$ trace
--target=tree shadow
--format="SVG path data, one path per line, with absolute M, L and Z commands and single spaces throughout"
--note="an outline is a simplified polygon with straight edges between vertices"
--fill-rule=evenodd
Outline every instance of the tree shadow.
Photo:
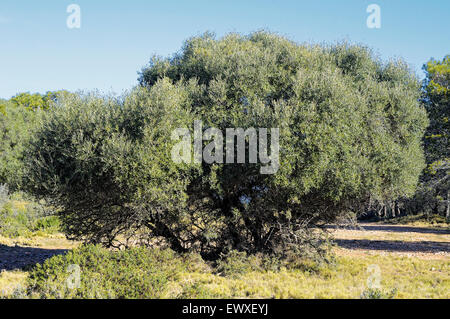
M 390 240 L 381 240 L 351 239 L 335 239 L 334 242 L 339 246 L 343 248 L 352 249 L 380 250 L 386 251 L 397 252 L 413 252 L 436 253 L 450 253 L 450 243 L 446 242 L 423 241 L 417 242 L 396 241 Z
M 332 229 L 346 229 L 364 231 L 375 231 L 398 232 L 411 232 L 429 234 L 443 234 L 450 235 L 450 230 L 444 229 L 440 229 L 420 227 L 397 226 L 389 225 L 374 225 L 360 224 L 357 226 L 347 226 L 329 225 L 325 228 Z
M 8 271 L 12 270 L 23 269 L 30 266 L 40 263 L 42 264 L 45 260 L 52 257 L 52 256 L 64 254 L 69 250 L 65 249 L 49 249 L 29 247 L 15 246 L 8 246 L 0 244 L 0 272 L 4 270 Z

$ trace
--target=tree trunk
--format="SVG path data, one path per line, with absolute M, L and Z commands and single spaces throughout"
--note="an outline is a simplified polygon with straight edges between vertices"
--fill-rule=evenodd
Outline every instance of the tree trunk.
M 152 230 L 155 236 L 160 236 L 166 239 L 169 244 L 171 249 L 179 253 L 183 253 L 187 252 L 187 249 L 183 247 L 180 241 L 177 237 L 170 229 L 167 225 L 160 221 L 156 219 L 152 219 L 153 226 L 149 223 L 147 223 L 147 227 L 151 230 Z
M 382 214 L 381 213 L 383 209 L 383 207 L 381 207 L 377 212 L 378 219 L 379 217 L 381 219 L 382 218 Z

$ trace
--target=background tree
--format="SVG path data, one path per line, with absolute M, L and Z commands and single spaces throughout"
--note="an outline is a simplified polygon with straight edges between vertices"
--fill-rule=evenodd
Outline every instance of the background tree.
M 440 211 L 439 206 L 444 206 L 446 217 L 450 219 L 450 117 L 450 56 L 445 56 L 442 61 L 431 60 L 423 67 L 426 74 L 424 85 L 425 92 L 423 100 L 430 119 L 430 125 L 427 130 L 425 138 L 425 147 L 427 163 L 429 164 L 424 179 L 426 188 L 432 192 L 437 201 L 434 208 L 434 212 L 439 213 Z
M 24 143 L 29 137 L 31 133 L 33 125 L 38 121 L 39 113 L 44 110 L 47 110 L 56 100 L 61 94 L 68 94 L 65 90 L 64 91 L 48 92 L 44 95 L 38 94 L 20 93 L 9 100 L 4 100 L 0 101 L 0 184 L 8 184 L 10 190 L 17 190 L 21 188 L 23 159 Z
M 346 44 L 327 46 L 299 45 L 274 34 L 259 32 L 245 36 L 231 34 L 217 40 L 211 33 L 189 39 L 178 54 L 171 58 L 153 58 L 139 78 L 141 86 L 119 100 L 89 96 L 64 98 L 44 118 L 27 149 L 26 184 L 35 195 L 49 198 L 59 207 L 68 234 L 78 238 L 114 246 L 119 235 L 148 240 L 164 239 L 177 251 L 198 250 L 206 257 L 213 258 L 230 249 L 246 251 L 282 252 L 288 250 L 317 251 L 320 243 L 315 236 L 317 227 L 333 221 L 371 199 L 384 200 L 413 194 L 424 163 L 421 141 L 427 122 L 426 112 L 418 102 L 420 91 L 419 82 L 402 61 L 380 62 L 364 47 Z M 260 175 L 261 163 L 230 164 L 174 163 L 170 156 L 172 146 L 171 133 L 175 128 L 186 127 L 192 130 L 194 120 L 202 120 L 205 129 L 213 127 L 225 132 L 225 128 L 280 128 L 280 167 L 276 174 Z
M 45 110 L 49 108 L 56 100 L 60 95 L 67 94 L 68 92 L 64 90 L 58 91 L 48 91 L 46 94 L 42 95 L 38 93 L 33 94 L 27 93 L 29 92 L 24 93 L 20 93 L 11 98 L 10 102 L 17 106 L 26 108 L 30 110 L 36 110 L 41 109 Z
M 23 148 L 23 140 L 26 139 L 29 133 L 29 128 L 33 115 L 31 112 L 18 108 L 8 101 L 3 104 L 4 108 L 3 114 L 0 113 L 0 184 L 8 184 L 9 188 L 14 190 L 18 188 L 21 180 L 21 163 Z

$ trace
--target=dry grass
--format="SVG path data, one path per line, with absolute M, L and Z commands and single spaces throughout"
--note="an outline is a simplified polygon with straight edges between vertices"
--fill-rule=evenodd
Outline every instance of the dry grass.
M 167 297 L 208 298 L 359 298 L 368 286 L 368 278 L 372 275 L 368 270 L 370 265 L 377 265 L 380 269 L 380 289 L 387 294 L 395 290 L 394 298 L 450 298 L 450 266 L 448 261 L 438 260 L 423 260 L 413 257 L 361 255 L 357 257 L 353 256 L 337 257 L 337 265 L 323 267 L 317 272 L 310 273 L 302 271 L 283 270 L 279 272 L 254 272 L 230 278 L 211 274 L 197 273 L 185 273 L 178 282 L 172 283 L 167 293 Z
M 210 271 L 200 271 L 181 274 L 176 282 L 171 282 L 166 290 L 165 297 L 170 298 L 344 298 L 359 298 L 368 287 L 368 279 L 372 274 L 367 270 L 371 267 L 379 267 L 380 289 L 386 296 L 391 293 L 396 298 L 450 298 L 450 233 L 442 228 L 435 228 L 424 225 L 397 225 L 363 224 L 363 229 L 332 229 L 333 236 L 345 247 L 335 247 L 336 260 L 334 264 L 326 265 L 314 271 L 294 270 L 283 269 L 279 272 L 252 272 L 240 275 L 226 277 L 214 274 Z M 60 235 L 43 237 L 25 238 L 13 240 L 0 237 L 0 254 L 2 245 L 10 247 L 36 247 L 44 249 L 71 249 L 79 244 L 71 242 Z M 25 271 L 15 270 L 13 271 L 3 271 L 0 276 L 0 291 L 10 293 L 14 287 L 23 283 L 27 276 Z
M 72 249 L 78 246 L 80 243 L 78 242 L 67 240 L 63 234 L 53 234 L 51 235 L 43 233 L 36 233 L 31 237 L 25 237 L 11 238 L 0 236 L 0 245 L 12 246 L 35 247 L 47 249 Z
M 4 271 L 0 272 L 0 298 L 9 295 L 13 293 L 15 289 L 19 288 L 24 286 L 28 273 L 24 271 L 16 270 L 14 271 Z

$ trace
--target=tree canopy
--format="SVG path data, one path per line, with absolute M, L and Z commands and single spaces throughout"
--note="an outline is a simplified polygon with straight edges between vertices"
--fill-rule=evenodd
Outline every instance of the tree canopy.
M 425 92 L 423 100 L 430 119 L 430 125 L 427 130 L 425 137 L 425 148 L 428 166 L 425 177 L 425 187 L 430 190 L 435 198 L 438 202 L 443 202 L 446 209 L 447 218 L 450 218 L 450 56 L 445 56 L 442 61 L 430 60 L 424 67 L 426 74 L 424 85 Z M 435 211 L 439 212 L 439 204 L 434 207 Z
M 26 184 L 35 195 L 52 199 L 59 208 L 67 231 L 73 237 L 115 246 L 118 237 L 149 242 L 163 238 L 177 251 L 196 250 L 207 256 L 215 256 L 229 249 L 273 252 L 310 247 L 317 248 L 313 228 L 333 221 L 372 198 L 394 198 L 413 194 L 420 174 L 425 165 L 421 141 L 428 122 L 425 110 L 419 103 L 420 83 L 403 61 L 381 62 L 365 47 L 345 43 L 326 46 L 300 45 L 274 34 L 259 32 L 246 36 L 230 34 L 220 39 L 208 34 L 187 40 L 180 52 L 169 58 L 154 57 L 140 73 L 140 86 L 122 98 L 71 95 L 60 99 L 37 128 L 27 149 Z M 175 128 L 188 128 L 192 133 L 194 120 L 201 120 L 205 129 L 216 128 L 223 132 L 228 128 L 279 128 L 279 170 L 274 174 L 260 174 L 261 163 L 175 163 L 170 156 L 175 142 L 171 137 Z
M 29 139 L 33 126 L 38 120 L 40 112 L 47 110 L 57 101 L 58 97 L 69 93 L 66 91 L 62 90 L 60 91 L 49 91 L 45 94 L 33 93 L 35 94 L 25 93 L 20 93 L 8 100 L 0 100 L 0 184 L 7 184 L 11 190 L 17 190 L 21 188 L 22 176 L 24 143 Z

